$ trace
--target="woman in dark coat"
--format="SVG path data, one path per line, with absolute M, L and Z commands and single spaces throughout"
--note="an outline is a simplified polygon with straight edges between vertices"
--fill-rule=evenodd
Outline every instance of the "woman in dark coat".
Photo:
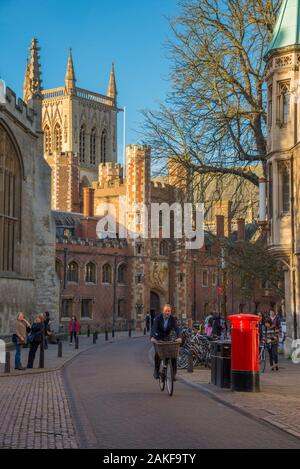
M 44 338 L 44 319 L 43 315 L 38 315 L 32 325 L 30 335 L 28 336 L 28 340 L 30 344 L 30 348 L 29 352 L 27 368 L 31 369 L 33 366 L 34 361 L 37 350 L 39 346 L 42 342 Z

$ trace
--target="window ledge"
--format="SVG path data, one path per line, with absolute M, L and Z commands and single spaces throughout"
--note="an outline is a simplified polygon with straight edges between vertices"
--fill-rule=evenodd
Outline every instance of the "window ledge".
M 35 279 L 31 277 L 24 277 L 20 275 L 12 273 L 6 272 L 0 272 L 0 278 L 2 278 L 14 280 L 31 281 L 35 281 Z

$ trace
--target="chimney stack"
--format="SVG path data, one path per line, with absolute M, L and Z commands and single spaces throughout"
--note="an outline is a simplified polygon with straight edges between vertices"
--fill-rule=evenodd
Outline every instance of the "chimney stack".
M 216 218 L 216 233 L 218 238 L 224 238 L 224 216 L 222 215 L 217 215 Z
M 237 227 L 238 225 L 237 232 L 237 241 L 245 241 L 245 220 L 243 219 L 238 219 L 237 222 Z
M 83 190 L 83 215 L 86 217 L 94 217 L 94 189 L 86 187 L 84 187 Z

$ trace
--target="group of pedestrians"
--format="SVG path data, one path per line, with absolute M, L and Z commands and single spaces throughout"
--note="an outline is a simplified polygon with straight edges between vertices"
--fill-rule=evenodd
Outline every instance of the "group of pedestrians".
M 15 344 L 16 349 L 15 358 L 15 369 L 20 370 L 31 369 L 33 366 L 37 350 L 41 343 L 45 340 L 45 348 L 48 347 L 47 339 L 52 333 L 50 325 L 50 316 L 48 311 L 43 314 L 38 314 L 32 324 L 26 319 L 24 313 L 20 312 L 17 316 L 15 328 L 15 332 L 13 335 L 12 339 Z M 21 357 L 22 347 L 27 345 L 28 343 L 30 347 L 28 357 L 27 367 L 23 367 Z
M 204 322 L 204 329 L 202 332 L 208 337 L 215 337 L 219 338 L 228 336 L 227 335 L 227 324 L 225 320 L 220 314 L 214 313 L 206 317 L 205 321 Z
M 38 314 L 32 324 L 26 319 L 23 312 L 18 313 L 15 328 L 15 332 L 13 335 L 12 340 L 15 345 L 16 350 L 15 357 L 15 370 L 22 370 L 33 368 L 35 358 L 38 348 L 43 342 L 44 346 L 44 349 L 48 349 L 48 341 L 49 337 L 54 337 L 54 333 L 51 328 L 50 314 L 47 310 L 44 314 Z M 70 335 L 70 344 L 75 341 L 80 329 L 79 323 L 76 317 L 72 316 L 68 327 Z M 27 366 L 25 367 L 22 366 L 21 351 L 22 353 L 22 347 L 29 345 L 29 350 Z

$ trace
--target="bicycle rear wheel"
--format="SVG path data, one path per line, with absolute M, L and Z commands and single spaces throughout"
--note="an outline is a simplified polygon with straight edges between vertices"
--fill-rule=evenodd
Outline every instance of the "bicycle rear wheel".
M 167 365 L 166 376 L 166 380 L 167 388 L 169 396 L 171 396 L 173 395 L 174 385 L 174 372 L 172 363 L 170 359 L 169 358 Z

